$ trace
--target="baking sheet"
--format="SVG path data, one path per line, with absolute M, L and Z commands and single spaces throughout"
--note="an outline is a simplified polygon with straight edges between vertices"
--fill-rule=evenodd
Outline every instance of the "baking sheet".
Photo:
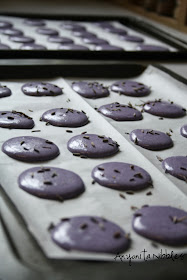
M 21 91 L 21 86 L 27 81 L 1 81 L 12 89 L 13 95 L 0 101 L 2 110 L 13 110 L 22 111 L 34 118 L 36 125 L 33 130 L 41 130 L 41 132 L 33 133 L 29 130 L 15 130 L 1 129 L 0 140 L 1 144 L 9 138 L 19 136 L 33 136 L 42 137 L 52 141 L 59 146 L 61 154 L 55 159 L 44 164 L 36 164 L 41 166 L 51 166 L 64 168 L 78 173 L 82 178 L 86 187 L 86 191 L 80 197 L 61 203 L 57 201 L 49 201 L 32 196 L 20 189 L 17 184 L 17 179 L 20 173 L 27 169 L 37 165 L 30 163 L 25 163 L 13 160 L 1 152 L 0 161 L 1 171 L 1 184 L 16 206 L 25 221 L 29 230 L 33 235 L 41 247 L 47 257 L 51 258 L 72 259 L 103 260 L 114 261 L 115 256 L 107 254 L 88 253 L 75 251 L 67 252 L 59 247 L 51 241 L 50 235 L 47 229 L 51 222 L 56 224 L 60 218 L 69 217 L 76 215 L 95 215 L 102 216 L 120 225 L 126 232 L 131 233 L 132 244 L 130 249 L 125 253 L 132 255 L 141 253 L 144 249 L 151 254 L 158 254 L 165 249 L 169 252 L 173 251 L 177 253 L 187 252 L 187 246 L 174 248 L 159 244 L 157 248 L 153 247 L 152 242 L 136 234 L 131 227 L 131 222 L 133 214 L 132 206 L 140 207 L 145 204 L 154 205 L 169 205 L 187 210 L 186 197 L 184 193 L 180 191 L 176 184 L 167 177 L 131 143 L 102 116 L 93 109 L 88 102 L 73 91 L 65 80 L 61 78 L 56 78 L 48 81 L 56 84 L 64 88 L 64 94 L 56 97 L 31 97 L 24 95 Z M 122 161 L 138 165 L 148 171 L 152 177 L 154 188 L 144 190 L 133 195 L 125 194 L 126 200 L 122 199 L 119 195 L 121 192 L 105 188 L 97 184 L 92 185 L 91 170 L 97 165 L 109 161 Z M 67 150 L 66 146 L 67 142 L 72 136 L 83 132 L 103 134 L 110 137 L 120 144 L 120 152 L 112 157 L 101 159 L 83 159 L 75 157 Z M 90 123 L 84 127 L 70 129 L 74 132 L 70 134 L 66 132 L 66 128 L 47 126 L 42 122 L 38 121 L 43 112 L 49 109 L 66 106 L 70 108 L 74 108 L 85 111 L 89 117 Z M 145 82 L 144 72 L 137 80 Z M 111 97 L 103 98 L 104 103 L 109 103 Z M 121 101 L 115 93 L 112 93 L 116 101 Z M 147 71 L 154 73 L 155 68 L 150 67 Z M 146 193 L 151 190 L 153 196 L 147 196 Z M 140 122 L 144 122 L 145 119 L 137 123 L 138 127 Z M 110 80 L 110 84 L 114 82 L 114 80 Z
M 39 34 L 35 32 L 38 27 L 28 26 L 24 24 L 24 18 L 5 16 L 0 16 L 0 20 L 6 20 L 14 22 L 14 27 L 23 31 L 26 36 L 30 36 L 35 38 L 35 43 L 40 44 L 46 46 L 48 50 L 57 50 L 60 43 L 51 43 L 47 40 L 49 36 Z M 99 38 L 106 39 L 112 45 L 120 46 L 127 51 L 134 51 L 138 52 L 135 47 L 141 43 L 136 43 L 124 41 L 119 39 L 119 35 L 110 33 L 104 30 L 90 22 L 77 22 L 86 27 L 87 31 L 95 33 Z M 72 32 L 62 28 L 60 26 L 63 21 L 61 20 L 51 20 L 45 19 L 46 25 L 45 27 L 51 28 L 55 29 L 59 31 L 59 35 L 62 36 L 67 37 L 73 40 L 75 44 L 80 44 L 87 47 L 91 50 L 95 50 L 95 45 L 85 44 L 81 38 L 74 36 Z M 168 47 L 170 51 L 177 51 L 177 49 L 159 40 L 140 32 L 135 31 L 131 28 L 125 26 L 119 22 L 115 21 L 109 21 L 113 26 L 127 30 L 129 35 L 139 36 L 145 39 L 144 44 L 153 44 Z M 9 40 L 8 36 L 0 33 L 0 39 L 1 43 L 9 45 L 13 49 L 20 49 L 22 43 L 16 43 Z

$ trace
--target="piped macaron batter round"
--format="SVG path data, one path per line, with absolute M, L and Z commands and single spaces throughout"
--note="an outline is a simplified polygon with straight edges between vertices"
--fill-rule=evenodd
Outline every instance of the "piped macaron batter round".
M 11 95 L 12 93 L 10 89 L 6 86 L 0 85 L 0 98 L 7 97 Z
M 3 146 L 2 147 L 2 151 L 10 157 L 14 159 L 26 162 L 34 162 L 45 161 L 50 160 L 56 158 L 59 154 L 60 152 L 57 146 L 52 142 L 48 140 L 41 138 L 37 137 L 25 136 L 22 136 L 18 137 L 12 138 L 4 142 Z
M 152 181 L 151 177 L 147 171 L 146 171 L 142 168 L 133 164 L 126 163 L 122 162 L 108 162 L 106 163 L 102 163 L 95 167 L 92 171 L 92 178 L 98 183 L 102 186 L 113 189 L 118 190 L 125 191 L 130 190 L 135 191 L 144 189 L 151 186 L 152 185 Z
M 30 129 L 34 127 L 34 122 L 32 119 L 32 118 L 21 112 L 13 111 L 0 111 L 0 127 L 4 128 L 17 129 Z
M 168 173 L 173 176 L 185 181 L 187 181 L 187 156 L 171 156 L 173 157 L 169 157 L 163 160 L 162 165 L 162 166 L 166 173 Z
M 149 87 L 139 82 L 127 80 L 123 80 L 125 81 L 120 81 L 116 82 L 111 85 L 111 90 L 115 92 L 129 96 L 136 97 L 140 97 L 149 95 L 150 93 L 151 92 Z
M 175 104 L 171 101 L 172 102 L 164 101 L 160 100 L 162 99 L 158 99 L 158 100 L 146 102 L 143 106 L 144 111 L 150 114 L 162 117 L 171 118 L 177 118 L 182 117 L 186 115 L 186 109 L 179 105 Z
M 173 142 L 170 136 L 163 132 L 155 130 L 149 129 L 135 129 L 130 133 L 130 137 L 131 141 L 135 143 L 137 145 L 149 150 L 163 150 L 169 148 L 173 146 Z
M 60 200 L 62 201 L 66 199 L 70 199 L 76 197 L 82 193 L 83 193 L 85 189 L 84 184 L 81 178 L 75 173 L 71 171 L 59 168 L 54 167 L 50 167 L 36 167 L 28 169 L 21 173 L 18 179 L 18 183 L 21 189 L 33 195 L 41 198 L 48 199 Z
M 68 141 L 67 146 L 68 150 L 71 152 L 76 156 L 83 156 L 91 158 L 98 158 L 110 156 L 118 152 L 119 150 L 119 145 L 114 141 L 110 138 L 105 136 L 93 134 L 81 134 L 73 137 Z
M 187 138 L 187 124 L 185 125 L 183 125 L 180 130 L 180 134 L 184 137 Z
M 168 206 L 151 206 L 147 207 L 144 207 L 134 213 L 133 221 L 132 222 L 132 226 L 135 232 L 144 237 L 161 243 L 173 246 L 187 245 L 187 212 L 180 209 Z
M 102 106 L 98 108 L 98 112 L 102 113 L 103 115 L 116 121 L 135 121 L 140 120 L 143 118 L 141 112 L 134 108 L 133 108 L 131 104 L 127 105 L 121 104 L 117 102 L 114 103 L 103 105 Z
M 103 253 L 116 254 L 127 250 L 130 244 L 130 240 L 122 228 L 116 224 L 110 221 L 100 217 L 96 216 L 73 216 L 75 217 L 66 218 L 62 219 L 60 223 L 56 226 L 52 230 L 51 236 L 53 241 L 62 248 L 66 250 L 78 250 L 83 251 Z
M 45 82 L 29 82 L 25 84 L 24 84 L 21 89 L 24 94 L 31 96 L 54 96 L 61 95 L 63 93 L 61 88 L 53 84 Z
M 90 98 L 95 99 L 99 98 L 106 97 L 109 95 L 109 91 L 107 87 L 106 87 L 102 84 L 97 83 L 99 82 L 87 82 L 81 81 L 79 82 L 73 82 L 72 85 L 72 89 L 76 92 L 82 96 L 86 98 Z
M 56 108 L 46 111 L 42 116 L 42 120 L 47 122 L 54 126 L 65 127 L 80 127 L 86 125 L 88 122 L 88 118 L 84 112 L 75 110 L 70 108 Z

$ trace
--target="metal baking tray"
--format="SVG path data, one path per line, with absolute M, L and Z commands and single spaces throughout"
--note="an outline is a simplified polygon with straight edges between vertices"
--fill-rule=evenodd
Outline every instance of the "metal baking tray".
M 86 22 L 107 21 L 114 21 L 141 34 L 149 37 L 162 43 L 167 45 L 176 50 L 176 51 L 157 52 L 135 51 L 93 51 L 76 51 L 44 50 L 29 50 L 31 51 L 22 50 L 16 49 L 18 50 L 0 50 L 0 58 L 3 59 L 31 59 L 29 58 L 38 59 L 56 59 L 65 60 L 74 59 L 79 61 L 83 59 L 84 60 L 94 60 L 109 61 L 113 60 L 122 61 L 168 61 L 187 61 L 187 42 L 181 40 L 162 30 L 142 21 L 131 16 L 118 17 L 106 16 L 98 16 L 86 15 L 88 16 L 64 15 L 60 16 L 54 15 L 44 15 L 36 14 L 38 15 L 11 13 L 1 13 L 1 16 L 5 17 L 26 18 L 42 18 L 48 20 L 55 20 L 59 21 L 68 20 L 81 22 L 86 23 Z
M 94 254 L 79 252 L 66 253 L 51 242 L 47 228 L 51 222 L 55 223 L 64 216 L 83 214 L 93 214 L 101 215 L 121 225 L 126 218 L 127 224 L 123 225 L 126 231 L 131 231 L 134 246 L 128 250 L 129 254 L 134 254 L 141 250 L 140 246 L 145 246 L 149 252 L 157 251 L 163 248 L 169 250 L 174 248 L 159 245 L 159 249 L 153 248 L 150 241 L 135 234 L 130 227 L 133 211 L 130 206 L 140 207 L 145 204 L 153 205 L 157 204 L 174 206 L 186 209 L 186 183 L 163 173 L 156 155 L 165 157 L 175 154 L 178 155 L 182 154 L 186 139 L 178 135 L 177 128 L 179 123 L 184 124 L 186 117 L 179 120 L 164 120 L 161 128 L 167 131 L 170 127 L 174 130 L 175 146 L 162 154 L 154 152 L 154 159 L 148 156 L 143 149 L 139 149 L 125 137 L 125 132 L 140 125 L 152 125 L 154 116 L 150 116 L 150 124 L 145 120 L 149 118 L 148 113 L 146 118 L 139 122 L 133 122 L 133 128 L 124 121 L 124 133 L 107 119 L 93 109 L 102 102 L 106 104 L 115 101 L 126 103 L 131 102 L 134 106 L 140 99 L 123 96 L 119 96 L 115 93 L 111 93 L 109 97 L 92 101 L 84 99 L 75 93 L 70 86 L 71 80 L 81 79 L 86 80 L 95 80 L 108 85 L 121 78 L 138 80 L 153 87 L 151 96 L 140 98 L 144 100 L 157 98 L 159 91 L 168 99 L 168 95 L 171 91 L 171 97 L 174 102 L 184 105 L 187 81 L 172 74 L 168 75 L 163 67 L 148 66 L 145 70 L 145 66 L 121 65 L 115 65 L 114 69 L 105 67 L 105 71 L 96 76 L 91 67 L 84 70 L 84 66 L 78 68 L 82 70 L 71 67 L 65 72 L 51 71 L 45 79 L 64 87 L 64 95 L 52 99 L 48 97 L 41 98 L 38 105 L 38 98 L 25 96 L 20 92 L 21 85 L 29 80 L 40 79 L 44 80 L 44 76 L 40 77 L 40 69 L 27 73 L 24 77 L 24 69 L 16 74 L 16 68 L 8 67 L 4 69 L 3 79 L 2 83 L 10 87 L 13 93 L 11 97 L 2 99 L 1 109 L 22 111 L 34 117 L 36 128 L 42 131 L 33 135 L 30 131 L 14 130 L 14 136 L 23 135 L 31 135 L 48 139 L 55 142 L 61 150 L 61 155 L 57 158 L 44 165 L 60 167 L 69 169 L 80 174 L 85 183 L 87 190 L 80 198 L 60 204 L 55 201 L 42 200 L 29 195 L 18 188 L 15 178 L 24 170 L 34 165 L 26 163 L 19 162 L 12 168 L 14 161 L 1 152 L 1 184 L 4 190 L 11 199 L 24 220 L 27 227 L 37 241 L 48 258 L 57 259 L 95 260 L 114 261 L 112 257 L 105 254 Z M 92 185 L 90 173 L 93 167 L 102 162 L 119 160 L 136 164 L 146 169 L 152 175 L 154 188 L 150 197 L 146 196 L 147 190 L 139 192 L 132 196 L 128 196 L 126 201 L 119 197 L 120 192 Z M 120 153 L 108 159 L 80 159 L 71 155 L 66 148 L 67 139 L 84 131 L 107 135 L 120 143 Z M 39 120 L 41 113 L 52 108 L 58 107 L 59 103 L 66 106 L 85 110 L 90 118 L 90 123 L 84 127 L 74 129 L 72 134 L 65 133 L 67 129 L 43 125 Z M 1 143 L 12 137 L 12 130 L 3 130 L 1 137 Z M 122 73 L 114 78 L 108 76 L 108 71 L 113 72 Z M 176 252 L 187 252 L 187 247 L 175 248 Z M 34 216 L 33 208 L 40 210 L 40 215 Z M 159 129 L 159 119 L 155 117 L 156 128 Z M 63 75 L 64 79 L 56 78 L 57 72 L 59 76 Z M 163 91 L 163 82 L 167 89 L 167 93 Z M 109 211 L 112 204 L 113 212 Z M 70 72 L 74 78 L 69 78 Z M 88 208 L 92 200 L 92 207 Z M 5 176 L 8 171 L 9 177 Z M 13 78 L 14 74 L 17 79 Z

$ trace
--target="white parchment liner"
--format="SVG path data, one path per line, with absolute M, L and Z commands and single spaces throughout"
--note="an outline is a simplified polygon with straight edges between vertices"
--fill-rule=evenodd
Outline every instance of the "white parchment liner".
M 90 104 L 97 105 L 101 103 L 106 104 L 112 101 L 132 101 L 132 98 L 117 95 L 116 93 L 112 93 L 109 97 L 92 101 L 84 99 L 74 92 L 66 81 L 60 78 L 47 80 L 64 88 L 64 94 L 56 97 L 31 97 L 24 95 L 21 91 L 21 86 L 27 81 L 1 81 L 9 87 L 10 87 L 13 93 L 11 97 L 2 98 L 1 103 L 1 110 L 14 110 L 21 111 L 33 117 L 36 124 L 33 130 L 41 130 L 41 132 L 32 133 L 31 130 L 17 130 L 1 129 L 0 140 L 1 144 L 10 138 L 18 136 L 35 136 L 44 138 L 52 141 L 59 146 L 61 154 L 55 159 L 43 164 L 25 163 L 14 160 L 10 158 L 1 151 L 0 154 L 0 168 L 1 184 L 16 206 L 26 223 L 29 230 L 34 236 L 45 253 L 48 258 L 105 260 L 114 261 L 114 256 L 107 254 L 102 254 L 79 252 L 75 251 L 67 252 L 56 245 L 51 241 L 50 234 L 47 229 L 51 222 L 56 224 L 60 218 L 69 217 L 76 215 L 95 215 L 102 216 L 118 224 L 127 232 L 131 232 L 132 243 L 131 247 L 125 254 L 138 254 L 144 249 L 151 254 L 159 254 L 160 249 L 169 251 L 170 253 L 173 249 L 175 253 L 187 252 L 187 246 L 174 248 L 162 245 L 157 248 L 153 247 L 150 240 L 144 238 L 138 235 L 132 230 L 131 223 L 133 212 L 131 206 L 140 207 L 145 204 L 154 205 L 169 205 L 187 210 L 186 197 L 172 180 L 160 171 L 139 149 L 130 142 L 101 115 L 94 110 Z M 87 190 L 78 198 L 66 201 L 62 203 L 38 198 L 31 195 L 18 188 L 17 179 L 20 173 L 29 168 L 35 166 L 51 166 L 64 168 L 75 172 L 80 175 L 84 182 Z M 154 189 L 147 189 L 132 195 L 125 194 L 126 199 L 121 198 L 118 191 L 102 187 L 97 184 L 92 185 L 91 171 L 96 165 L 109 161 L 122 161 L 138 165 L 148 171 L 152 177 L 153 181 Z M 112 157 L 101 159 L 82 159 L 74 156 L 66 149 L 67 141 L 73 136 L 79 134 L 84 131 L 91 133 L 103 134 L 110 137 L 120 144 L 120 152 Z M 44 122 L 39 121 L 40 116 L 47 110 L 61 107 L 67 107 L 85 111 L 89 117 L 90 123 L 84 127 L 72 129 L 73 133 L 67 133 L 65 128 L 46 126 Z M 171 94 L 170 98 L 184 106 L 185 92 L 186 87 L 164 74 L 150 67 L 143 74 L 135 79 L 154 87 L 153 80 L 157 77 L 157 84 L 165 81 L 165 88 L 167 92 L 174 89 L 174 83 L 178 89 L 177 94 L 173 99 L 174 93 Z M 129 123 L 123 122 L 124 130 L 127 131 L 127 125 L 132 125 L 132 128 L 147 127 L 153 128 L 152 117 L 147 114 L 142 121 Z M 152 99 L 156 98 L 158 88 L 158 85 L 149 97 Z M 164 91 L 164 87 L 161 87 L 159 97 L 169 94 Z M 112 84 L 115 80 L 104 80 L 104 84 Z M 153 195 L 149 196 L 145 195 L 148 191 L 152 191 Z M 181 150 L 180 154 L 183 154 L 184 146 L 179 145 Z M 163 125 L 166 122 L 159 120 L 159 124 Z M 180 124 L 184 124 L 184 119 L 180 119 Z M 134 104 L 139 99 L 133 99 Z M 173 119 L 170 125 L 173 129 Z M 175 154 L 171 149 L 169 154 Z M 155 127 L 163 131 L 162 127 Z M 28 112 L 29 109 L 34 112 Z

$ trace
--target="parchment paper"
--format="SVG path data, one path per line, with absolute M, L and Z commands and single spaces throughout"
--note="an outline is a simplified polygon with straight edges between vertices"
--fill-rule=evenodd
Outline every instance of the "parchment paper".
M 30 36 L 35 39 L 35 43 L 44 45 L 50 50 L 57 50 L 59 44 L 55 43 L 50 43 L 48 40 L 48 36 L 39 34 L 35 32 L 38 27 L 28 26 L 24 24 L 24 18 L 12 17 L 4 16 L 0 16 L 0 20 L 8 20 L 14 23 L 14 27 L 19 29 L 23 31 L 26 36 Z M 100 38 L 108 40 L 110 44 L 122 47 L 124 50 L 131 51 L 137 51 L 136 48 L 139 43 L 128 42 L 120 40 L 118 35 L 113 34 L 108 32 L 93 24 L 88 22 L 80 22 L 80 24 L 86 27 L 89 32 L 93 32 Z M 49 20 L 45 19 L 46 27 L 55 29 L 59 31 L 59 35 L 62 36 L 67 37 L 73 40 L 75 44 L 80 44 L 86 46 L 91 50 L 95 49 L 95 45 L 85 44 L 81 38 L 74 36 L 72 32 L 62 28 L 60 26 L 63 21 L 57 20 Z M 131 28 L 129 28 L 116 21 L 110 21 L 116 27 L 123 28 L 128 31 L 128 34 L 142 37 L 145 41 L 143 42 L 146 44 L 154 44 L 168 47 L 172 51 L 178 51 L 169 45 L 144 33 L 139 32 L 135 31 Z M 7 44 L 13 49 L 20 49 L 22 43 L 16 43 L 9 40 L 8 36 L 0 33 L 0 37 L 1 43 Z
M 0 168 L 1 184 L 18 209 L 26 223 L 29 231 L 31 232 L 41 247 L 47 257 L 51 258 L 74 259 L 103 260 L 114 261 L 114 256 L 107 254 L 87 253 L 75 251 L 67 252 L 56 245 L 51 241 L 50 234 L 47 229 L 52 221 L 55 225 L 62 217 L 70 217 L 76 215 L 95 215 L 102 216 L 118 224 L 127 232 L 131 233 L 132 243 L 131 248 L 125 253 L 131 255 L 136 254 L 140 254 L 144 249 L 151 254 L 159 254 L 161 249 L 171 253 L 172 249 L 176 253 L 187 252 L 187 246 L 174 248 L 162 245 L 160 245 L 156 248 L 152 246 L 151 241 L 136 234 L 131 227 L 131 222 L 133 214 L 132 206 L 140 207 L 145 204 L 154 205 L 169 205 L 187 210 L 186 197 L 175 184 L 148 159 L 116 129 L 102 116 L 93 109 L 88 103 L 88 99 L 84 99 L 74 92 L 66 81 L 61 78 L 50 80 L 46 80 L 64 88 L 64 95 L 55 97 L 30 97 L 23 94 L 20 89 L 25 81 L 3 81 L 1 82 L 11 88 L 13 93 L 11 97 L 3 98 L 1 105 L 1 110 L 13 110 L 22 111 L 33 117 L 36 124 L 33 130 L 41 130 L 41 132 L 33 133 L 29 130 L 15 130 L 1 129 L 0 140 L 1 144 L 9 138 L 19 136 L 35 136 L 44 138 L 52 141 L 59 146 L 61 154 L 55 159 L 40 166 L 51 166 L 64 168 L 75 172 L 81 176 L 86 186 L 86 191 L 78 198 L 66 201 L 62 203 L 55 201 L 44 200 L 30 195 L 19 188 L 17 182 L 18 175 L 28 168 L 40 165 L 40 164 L 25 163 L 13 160 L 0 151 Z M 122 199 L 119 195 L 121 192 L 102 187 L 97 184 L 92 185 L 91 170 L 97 165 L 109 161 L 122 161 L 138 165 L 148 171 L 152 177 L 153 181 L 154 189 L 148 189 L 131 195 L 125 194 L 126 199 Z M 91 133 L 103 134 L 110 137 L 120 144 L 120 152 L 112 157 L 101 159 L 82 159 L 73 156 L 66 148 L 67 142 L 72 136 L 79 134 L 84 131 Z M 90 123 L 82 128 L 74 128 L 71 134 L 66 132 L 66 128 L 47 126 L 43 122 L 39 122 L 39 118 L 46 110 L 65 106 L 85 111 L 90 119 Z M 148 70 L 137 79 L 146 83 L 150 78 L 158 72 L 153 68 L 148 68 Z M 98 102 L 110 103 L 112 95 L 115 101 L 121 102 L 121 98 L 116 93 L 112 93 L 110 97 L 104 98 Z M 181 98 L 185 99 L 184 87 L 182 84 L 179 89 Z M 107 80 L 105 84 L 111 84 L 115 80 Z M 148 191 L 152 191 L 153 195 L 149 196 L 145 195 Z M 144 123 L 146 118 L 143 121 L 137 122 L 137 126 Z M 167 82 L 167 76 L 162 74 L 163 79 Z M 147 113 L 147 123 L 150 117 Z M 126 130 L 126 123 L 124 123 L 124 130 Z M 29 113 L 28 109 L 34 111 Z M 151 97 L 154 98 L 153 92 Z M 151 117 L 149 122 L 152 123 Z

